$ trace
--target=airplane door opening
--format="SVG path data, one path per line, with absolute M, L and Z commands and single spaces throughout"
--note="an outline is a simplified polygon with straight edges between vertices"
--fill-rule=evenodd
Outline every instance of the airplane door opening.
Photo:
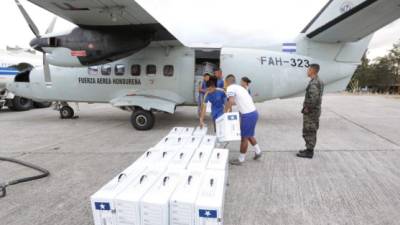
M 220 68 L 220 60 L 221 50 L 219 49 L 202 49 L 200 50 L 196 50 L 195 53 L 195 66 L 194 87 L 195 85 L 194 92 L 194 97 L 197 104 L 200 100 L 199 95 L 199 87 L 201 87 L 201 84 L 203 80 L 203 74 L 208 73 L 214 76 L 214 72 Z

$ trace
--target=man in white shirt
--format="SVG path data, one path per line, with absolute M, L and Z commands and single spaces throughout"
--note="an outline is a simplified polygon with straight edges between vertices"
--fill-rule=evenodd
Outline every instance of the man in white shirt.
M 255 160 L 261 158 L 262 154 L 261 150 L 255 138 L 255 129 L 258 118 L 258 113 L 252 98 L 246 89 L 241 86 L 236 84 L 236 79 L 234 75 L 228 75 L 226 78 L 225 83 L 227 86 L 227 94 L 228 100 L 225 111 L 230 113 L 232 110 L 232 106 L 236 103 L 237 106 L 240 113 L 241 121 L 241 136 L 242 136 L 240 148 L 240 154 L 238 159 L 232 160 L 230 162 L 231 165 L 242 165 L 245 160 L 246 154 L 248 147 L 248 141 L 255 147 L 255 154 L 253 158 Z

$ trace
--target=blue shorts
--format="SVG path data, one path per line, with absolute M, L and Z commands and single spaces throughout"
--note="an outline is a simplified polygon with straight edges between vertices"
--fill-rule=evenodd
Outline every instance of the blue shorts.
M 245 114 L 241 114 L 241 125 L 240 123 L 241 129 L 241 136 L 245 138 L 254 137 L 255 135 L 255 130 L 256 124 L 258 120 L 258 113 L 257 111 L 253 111 L 253 112 Z

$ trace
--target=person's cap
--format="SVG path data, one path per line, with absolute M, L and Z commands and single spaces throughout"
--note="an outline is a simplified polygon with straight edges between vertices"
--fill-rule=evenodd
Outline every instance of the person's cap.
M 243 81 L 247 83 L 251 83 L 251 80 L 247 77 L 243 77 L 242 80 Z

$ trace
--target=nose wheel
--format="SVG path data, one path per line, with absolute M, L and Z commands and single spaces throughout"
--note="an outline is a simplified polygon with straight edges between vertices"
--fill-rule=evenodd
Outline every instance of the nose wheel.
M 61 107 L 59 113 L 60 111 L 60 118 L 63 119 L 70 119 L 74 117 L 74 112 L 73 108 L 67 105 L 68 106 L 63 106 Z
M 131 123 L 134 128 L 138 130 L 144 131 L 145 130 L 149 130 L 153 128 L 155 122 L 155 118 L 154 114 L 150 111 L 139 109 L 141 110 L 136 110 L 132 113 L 131 118 Z

